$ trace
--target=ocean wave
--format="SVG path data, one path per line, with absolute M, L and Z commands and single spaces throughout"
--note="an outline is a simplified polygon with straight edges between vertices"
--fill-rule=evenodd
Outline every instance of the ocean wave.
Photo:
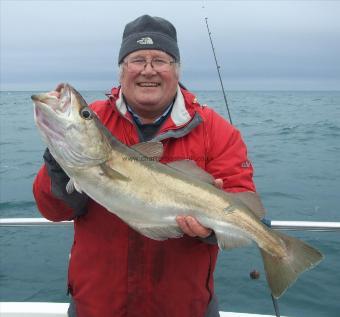
M 278 136 L 287 135 L 294 135 L 294 136 L 298 135 L 304 139 L 309 140 L 311 135 L 330 136 L 340 136 L 340 126 L 334 122 L 326 121 L 319 121 L 312 123 L 299 123 L 289 126 L 282 126 L 277 127 L 276 133 Z
M 18 129 L 16 130 L 21 131 L 26 131 L 35 130 L 31 127 L 18 127 Z
M 14 170 L 19 170 L 19 168 L 15 166 L 3 165 L 2 163 L 0 170 L 0 175 L 2 175 L 8 173 L 9 173 Z
M 15 210 L 30 209 L 36 206 L 36 203 L 32 200 L 28 201 L 10 201 L 0 202 L 0 210 Z
M 36 166 L 36 162 L 28 161 L 24 162 L 22 162 L 16 165 L 18 167 L 25 167 Z
M 12 145 L 10 146 L 14 145 L 14 146 L 19 144 L 22 142 L 18 141 L 11 140 L 9 141 L 4 141 L 0 142 L 0 146 L 8 145 Z
M 294 125 L 296 126 L 284 127 L 278 130 L 277 134 L 280 135 L 286 135 L 296 132 L 299 126 L 298 125 Z
M 296 200 L 302 200 L 302 197 L 300 195 L 288 193 L 281 192 L 275 191 L 271 191 L 273 192 L 262 192 L 261 195 L 264 198 L 286 198 Z

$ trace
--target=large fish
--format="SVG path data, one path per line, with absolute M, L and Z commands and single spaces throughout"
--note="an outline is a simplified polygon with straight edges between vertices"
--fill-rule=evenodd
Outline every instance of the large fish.
M 133 147 L 128 147 L 117 140 L 102 124 L 79 93 L 68 84 L 61 84 L 59 90 L 32 96 L 34 103 L 35 122 L 52 154 L 71 179 L 66 189 L 71 192 L 74 188 L 85 193 L 140 233 L 152 239 L 161 240 L 181 237 L 183 233 L 175 221 L 177 215 L 192 215 L 203 225 L 214 230 L 220 249 L 228 249 L 246 245 L 253 241 L 257 244 L 261 251 L 268 282 L 273 296 L 277 298 L 296 280 L 299 274 L 319 263 L 323 257 L 319 251 L 299 240 L 271 230 L 260 221 L 263 211 L 257 195 L 250 192 L 238 194 L 227 193 L 213 186 L 206 174 L 190 161 L 175 162 L 169 165 L 159 163 L 156 158 L 162 155 L 162 142 L 153 142 L 141 143 Z

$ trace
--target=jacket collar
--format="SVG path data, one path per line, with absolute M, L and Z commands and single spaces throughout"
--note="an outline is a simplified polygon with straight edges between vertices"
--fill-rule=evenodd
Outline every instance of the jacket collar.
M 191 115 L 186 106 L 185 97 L 180 87 L 178 85 L 177 89 L 177 93 L 176 98 L 173 105 L 170 117 L 172 121 L 175 126 L 182 126 L 188 123 L 192 118 L 192 113 Z M 113 88 L 111 92 L 108 96 L 112 98 L 116 99 L 115 102 L 117 110 L 125 117 L 129 117 L 129 112 L 126 104 L 123 97 L 121 89 Z

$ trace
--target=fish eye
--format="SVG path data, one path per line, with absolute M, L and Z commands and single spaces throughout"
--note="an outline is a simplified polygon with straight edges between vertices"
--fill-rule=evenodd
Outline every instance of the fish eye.
M 92 119 L 92 115 L 89 109 L 85 108 L 86 109 L 82 109 L 80 112 L 81 117 L 87 120 Z

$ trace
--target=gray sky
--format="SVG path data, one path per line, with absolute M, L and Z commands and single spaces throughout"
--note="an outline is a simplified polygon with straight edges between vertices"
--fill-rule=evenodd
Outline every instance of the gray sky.
M 50 90 L 60 82 L 68 82 L 82 90 L 107 90 L 113 85 L 117 85 L 117 58 L 123 30 L 126 23 L 143 14 L 149 14 L 166 18 L 174 24 L 177 30 L 182 64 L 182 82 L 192 90 L 216 89 L 220 87 L 204 19 L 207 15 L 226 90 L 238 90 L 257 89 L 340 90 L 340 1 L 166 1 L 13 1 L 1 0 L 1 90 Z

